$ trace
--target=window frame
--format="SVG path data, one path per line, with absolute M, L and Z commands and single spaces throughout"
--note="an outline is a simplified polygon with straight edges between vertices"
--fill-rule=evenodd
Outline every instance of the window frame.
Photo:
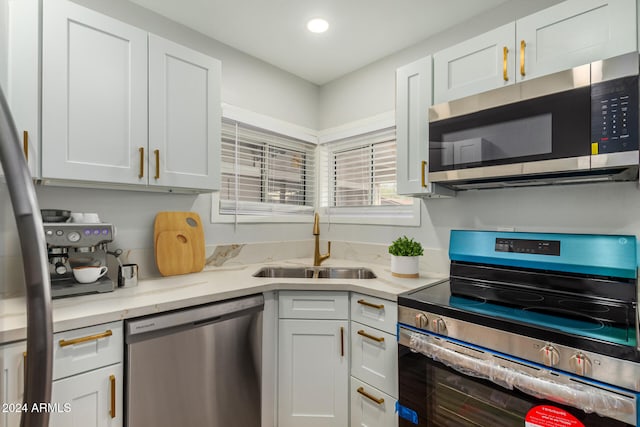
M 320 172 L 318 182 L 319 210 L 329 223 L 340 224 L 357 224 L 419 227 L 421 223 L 421 200 L 413 197 L 413 203 L 409 205 L 402 205 L 394 206 L 388 205 L 378 206 L 334 207 L 329 205 L 329 199 L 333 194 L 330 188 L 332 184 L 331 172 L 329 166 L 331 146 L 338 147 L 337 151 L 366 145 L 359 141 L 360 137 L 376 132 L 395 127 L 395 112 L 387 112 L 373 117 L 321 132 L 319 142 L 321 153 L 318 157 L 318 169 L 325 169 Z M 350 139 L 354 142 L 343 142 Z
M 318 204 L 317 189 L 318 166 L 317 161 L 317 132 L 312 130 L 267 116 L 229 105 L 223 104 L 223 111 L 222 118 L 239 122 L 258 129 L 296 139 L 314 145 L 315 167 L 313 171 L 314 187 L 314 194 L 311 206 L 306 205 L 297 209 L 292 205 L 283 205 L 282 210 L 277 209 L 277 204 L 257 202 L 257 206 L 263 206 L 265 214 L 259 214 L 225 213 L 221 212 L 221 191 L 212 192 L 211 203 L 211 223 L 311 223 Z M 268 211 L 268 206 L 274 206 L 274 211 Z M 223 169 L 218 172 L 222 175 Z M 305 213 L 292 213 L 296 211 Z

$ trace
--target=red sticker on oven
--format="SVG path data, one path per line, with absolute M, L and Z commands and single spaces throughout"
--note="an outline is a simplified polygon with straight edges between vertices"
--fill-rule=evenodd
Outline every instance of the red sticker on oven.
M 525 418 L 525 427 L 584 427 L 584 424 L 568 412 L 560 408 L 547 405 L 541 405 L 533 408 L 528 412 Z

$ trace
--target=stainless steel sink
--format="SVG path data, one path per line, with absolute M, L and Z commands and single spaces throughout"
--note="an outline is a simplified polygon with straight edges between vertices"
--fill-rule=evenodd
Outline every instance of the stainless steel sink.
M 313 278 L 314 272 L 313 268 L 299 267 L 264 267 L 259 270 L 252 275 L 255 277 L 286 278 Z
M 357 267 L 353 268 L 343 267 L 276 267 L 263 267 L 252 275 L 255 277 L 283 278 L 317 278 L 340 279 L 373 279 L 377 277 L 372 271 L 366 268 Z
M 318 278 L 340 279 L 372 279 L 376 278 L 375 274 L 370 270 L 366 268 L 347 268 L 333 267 L 331 268 L 322 268 L 318 269 Z

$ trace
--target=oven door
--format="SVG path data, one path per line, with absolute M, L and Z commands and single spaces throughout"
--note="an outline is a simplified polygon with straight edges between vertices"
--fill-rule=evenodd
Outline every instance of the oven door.
M 400 327 L 399 332 L 399 393 L 398 410 L 400 427 L 422 426 L 427 427 L 559 427 L 611 427 L 637 425 L 637 394 L 578 378 L 566 374 L 490 352 L 485 349 Z M 588 412 L 572 405 L 584 407 Z

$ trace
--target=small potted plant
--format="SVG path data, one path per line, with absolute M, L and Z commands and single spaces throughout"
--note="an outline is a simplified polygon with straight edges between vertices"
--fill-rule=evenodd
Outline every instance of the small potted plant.
M 391 254 L 391 272 L 393 276 L 404 278 L 415 278 L 419 277 L 419 259 L 418 257 L 423 255 L 423 248 L 421 244 L 413 239 L 406 236 L 403 236 L 392 242 L 387 251 Z

